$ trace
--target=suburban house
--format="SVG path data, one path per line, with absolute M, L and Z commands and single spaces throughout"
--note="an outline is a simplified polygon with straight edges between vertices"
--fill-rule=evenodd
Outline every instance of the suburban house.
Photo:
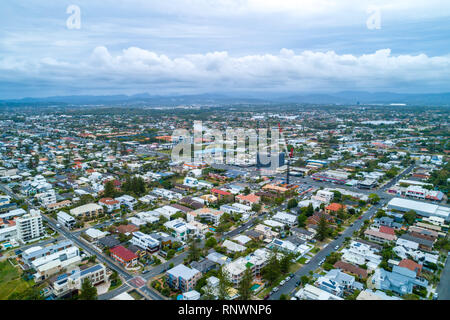
M 374 241 L 374 242 L 383 244 L 385 243 L 389 243 L 393 242 L 397 240 L 397 236 L 395 234 L 393 235 L 388 233 L 384 233 L 376 230 L 369 229 L 364 232 L 364 234 L 370 241 Z
M 102 206 L 106 207 L 106 212 L 110 213 L 116 210 L 120 209 L 120 202 L 117 200 L 110 198 L 103 198 L 99 200 L 98 204 Z
M 136 265 L 138 260 L 138 256 L 134 253 L 131 251 L 120 245 L 110 249 L 110 255 L 118 262 L 126 267 L 131 267 Z
M 392 272 L 387 271 L 383 269 L 377 269 L 372 277 L 372 283 L 376 289 L 383 290 L 388 290 L 393 291 L 401 295 L 408 294 L 412 294 L 414 286 L 427 287 L 429 281 L 418 278 L 416 272 L 404 267 L 397 266 L 393 266 Z

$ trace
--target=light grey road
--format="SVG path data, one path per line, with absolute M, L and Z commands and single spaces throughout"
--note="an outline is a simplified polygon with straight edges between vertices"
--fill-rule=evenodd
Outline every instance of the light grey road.
M 437 289 L 438 296 L 438 300 L 450 300 L 450 259 L 447 258 L 446 264 L 444 269 L 442 272 L 440 282 Z

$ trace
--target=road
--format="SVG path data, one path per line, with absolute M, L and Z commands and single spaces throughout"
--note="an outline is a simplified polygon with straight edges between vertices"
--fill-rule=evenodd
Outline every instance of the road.
M 302 267 L 294 273 L 295 277 L 289 281 L 279 289 L 279 291 L 275 293 L 270 296 L 269 300 L 279 300 L 281 294 L 288 294 L 292 292 L 296 287 L 296 283 L 303 275 L 308 275 L 310 271 L 316 270 L 319 266 L 320 261 L 325 258 L 331 253 L 336 251 L 335 248 L 337 246 L 341 247 L 344 242 L 346 237 L 352 237 L 354 231 L 359 230 L 363 224 L 365 220 L 371 219 L 374 214 L 382 207 L 381 202 L 380 204 L 373 206 L 363 214 L 361 219 L 356 220 L 353 225 L 347 228 L 338 239 L 331 242 L 323 249 L 314 256 L 306 265 Z
M 442 272 L 440 282 L 437 288 L 438 298 L 438 300 L 450 300 L 450 259 L 447 258 L 446 264 L 445 267 Z
M 268 300 L 278 300 L 282 294 L 288 294 L 293 292 L 296 288 L 296 283 L 303 275 L 308 275 L 310 271 L 316 270 L 319 266 L 320 261 L 325 258 L 331 253 L 335 251 L 335 247 L 337 246 L 341 247 L 346 237 L 352 237 L 354 231 L 360 230 L 365 220 L 369 220 L 375 215 L 378 210 L 384 206 L 391 197 L 387 197 L 383 195 L 384 200 L 381 200 L 378 204 L 373 206 L 363 214 L 361 219 L 356 220 L 353 225 L 347 228 L 338 239 L 331 242 L 323 249 L 316 254 L 309 262 L 294 273 L 295 274 L 294 278 L 290 280 L 282 286 L 280 287 L 278 291 L 270 296 Z M 414 164 L 400 174 L 376 192 L 381 196 L 386 190 L 414 168 Z

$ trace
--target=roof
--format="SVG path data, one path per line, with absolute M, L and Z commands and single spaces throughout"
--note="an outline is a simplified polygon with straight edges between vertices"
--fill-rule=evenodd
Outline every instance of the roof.
M 251 194 L 247 195 L 239 195 L 235 198 L 237 198 L 241 200 L 246 201 L 253 203 L 255 203 L 259 202 L 260 198 L 260 197 L 254 194 Z
M 230 196 L 233 195 L 229 192 L 222 190 L 214 188 L 214 189 L 211 190 L 211 193 L 214 193 L 226 196 Z
M 103 198 L 99 200 L 99 204 L 100 203 L 107 205 L 114 205 L 119 204 L 119 201 L 117 200 L 115 200 L 111 198 Z
M 190 279 L 197 275 L 200 271 L 194 268 L 189 268 L 182 264 L 180 264 L 167 271 L 168 274 L 173 276 L 174 277 L 178 278 L 182 278 L 186 280 Z
M 408 259 L 403 259 L 398 265 L 399 267 L 403 267 L 415 272 L 418 276 L 420 274 L 422 270 L 422 266 L 412 260 Z
M 382 226 L 379 228 L 379 232 L 392 235 L 396 236 L 395 235 L 395 230 L 392 228 L 386 226 Z
M 104 246 L 109 248 L 119 245 L 117 244 L 121 244 L 119 243 L 121 242 L 112 236 L 106 236 L 106 237 L 99 239 L 98 242 L 99 243 Z
M 363 232 L 367 235 L 370 235 L 375 237 L 380 238 L 387 240 L 392 241 L 397 239 L 398 238 L 394 235 L 389 234 L 380 232 L 375 230 L 370 230 L 370 229 Z
M 334 264 L 334 268 L 340 269 L 344 271 L 349 272 L 353 274 L 355 274 L 363 278 L 367 278 L 368 274 L 367 270 L 364 269 L 349 263 L 343 261 L 339 261 Z
M 122 246 L 117 246 L 109 250 L 111 253 L 119 257 L 123 260 L 129 262 L 127 261 L 131 261 L 134 259 L 138 258 L 138 256 L 136 254 Z
M 423 245 L 428 247 L 432 247 L 433 245 L 433 241 L 413 236 L 414 235 L 409 234 L 405 234 L 400 237 L 400 238 L 406 240 L 418 243 L 418 244 Z
M 344 205 L 337 203 L 333 203 L 329 205 L 325 208 L 327 209 L 325 210 L 338 211 L 341 209 L 345 209 L 345 205 Z

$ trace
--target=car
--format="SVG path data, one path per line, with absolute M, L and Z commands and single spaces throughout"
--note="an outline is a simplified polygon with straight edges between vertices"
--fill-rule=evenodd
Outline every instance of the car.
M 337 250 L 341 247 L 338 245 L 337 246 L 336 245 L 334 249 Z
M 151 270 L 145 270 L 141 273 L 144 274 L 145 274 L 149 272 Z
M 264 299 L 265 300 L 269 299 L 270 295 L 271 294 L 269 294 L 265 296 Z
M 280 282 L 280 286 L 283 286 L 286 282 L 287 281 L 283 280 Z
M 289 276 L 288 275 L 285 279 L 286 282 L 290 280 L 292 278 Z
M 289 276 L 292 278 L 294 278 L 295 274 L 293 273 L 292 272 Z
M 353 227 L 354 225 L 354 223 L 350 224 L 350 227 Z
M 361 220 L 362 218 L 362 216 L 361 216 L 357 219 Z
M 280 289 L 277 287 L 276 287 L 272 290 L 275 292 L 276 292 Z

